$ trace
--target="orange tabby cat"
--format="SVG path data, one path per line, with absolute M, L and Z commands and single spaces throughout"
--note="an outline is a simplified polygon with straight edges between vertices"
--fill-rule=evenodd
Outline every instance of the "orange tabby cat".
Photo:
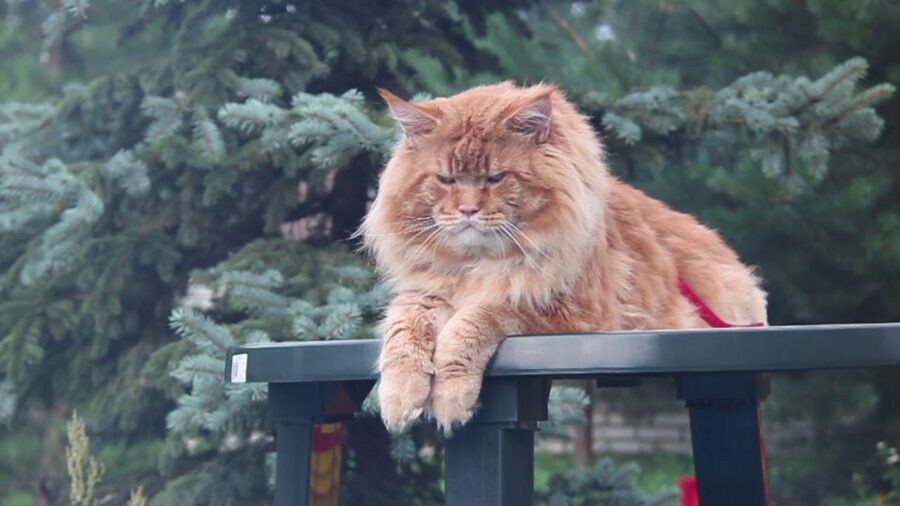
M 499 344 L 508 334 L 707 327 L 689 300 L 678 290 L 681 278 L 719 315 L 736 323 L 766 320 L 765 296 L 756 277 L 714 231 L 609 175 L 600 141 L 585 116 L 579 114 L 558 89 L 548 84 L 522 88 L 507 81 L 424 102 L 411 104 L 386 91 L 380 92 L 405 133 L 382 175 L 377 196 L 361 230 L 380 272 L 394 283 L 394 293 L 384 318 L 379 391 L 382 416 L 390 431 L 401 431 L 427 410 L 446 432 L 473 416 L 485 367 Z

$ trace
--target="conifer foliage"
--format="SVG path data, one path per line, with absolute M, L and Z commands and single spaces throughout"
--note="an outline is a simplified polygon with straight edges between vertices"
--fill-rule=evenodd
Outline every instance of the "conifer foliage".
M 142 1 L 136 10 L 119 19 L 113 0 L 9 1 L 1 9 L 19 27 L 39 19 L 35 55 L 56 63 L 68 51 L 72 57 L 60 64 L 64 77 L 84 76 L 40 103 L 0 102 L 0 420 L 7 423 L 0 438 L 14 438 L 36 416 L 49 428 L 53 406 L 79 406 L 96 441 L 128 442 L 130 448 L 155 448 L 153 461 L 129 472 L 109 467 L 99 488 L 123 504 L 265 504 L 271 495 L 273 441 L 261 385 L 227 385 L 223 381 L 225 350 L 235 343 L 376 338 L 375 322 L 389 289 L 377 281 L 349 238 L 366 209 L 377 175 L 399 133 L 373 92 L 377 84 L 407 95 L 451 93 L 481 81 L 510 78 L 560 83 L 583 109 L 594 114 L 611 150 L 614 170 L 674 202 L 686 202 L 763 261 L 762 247 L 737 232 L 759 218 L 772 227 L 769 237 L 797 222 L 778 220 L 815 200 L 850 149 L 876 141 L 885 124 L 872 107 L 892 94 L 890 85 L 863 85 L 867 64 L 861 57 L 808 72 L 736 72 L 711 87 L 672 78 L 642 61 L 635 65 L 623 30 L 622 42 L 611 35 L 618 28 L 583 3 L 552 2 L 530 7 L 526 2 L 407 0 L 377 4 L 353 1 Z M 372 415 L 378 405 L 370 398 L 368 412 L 349 436 L 346 500 L 360 505 L 439 504 L 440 441 L 426 426 L 391 443 Z M 542 495 L 550 504 L 583 504 L 584 497 L 609 499 L 609 504 L 655 504 L 634 487 L 635 471 L 616 470 L 608 462 L 555 481 Z M 117 34 L 122 60 L 65 74 L 80 50 L 95 50 L 79 33 Z M 560 422 L 573 421 L 587 400 L 575 390 L 554 392 L 553 416 Z M 775 293 L 798 295 L 791 308 L 799 319 L 814 320 L 795 283 L 778 279 Z M 868 209 L 878 200 L 880 187 L 830 189 L 833 202 L 862 194 Z M 882 218 L 879 230 L 900 230 L 890 217 Z M 778 211 L 782 215 L 735 211 L 735 207 Z

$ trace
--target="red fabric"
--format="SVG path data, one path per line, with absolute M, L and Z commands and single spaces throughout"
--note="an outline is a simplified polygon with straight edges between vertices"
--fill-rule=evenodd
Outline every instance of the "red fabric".
M 742 327 L 760 327 L 765 326 L 765 322 L 758 322 L 747 324 L 735 324 L 727 322 L 718 316 L 698 295 L 685 280 L 679 277 L 678 282 L 681 293 L 693 304 L 701 318 L 712 327 L 717 328 Z M 681 506 L 699 506 L 699 499 L 696 478 L 692 476 L 684 476 L 679 482 L 682 492 L 682 499 Z M 766 505 L 770 504 L 767 475 L 765 471 L 766 465 L 766 456 L 764 440 L 761 433 L 760 439 L 763 469 L 766 493 Z M 760 430 L 762 432 L 762 422 L 761 413 L 758 413 Z
M 696 308 L 701 318 L 712 327 L 717 328 L 740 327 L 759 327 L 764 326 L 764 322 L 757 322 L 749 324 L 733 324 L 725 321 L 718 316 L 694 291 L 681 277 L 678 281 L 680 291 Z
M 336 430 L 332 432 L 323 432 L 318 424 L 313 429 L 312 448 L 314 453 L 320 453 L 328 451 L 337 446 L 343 443 L 344 435 L 344 428 L 342 423 L 341 426 Z
M 681 490 L 681 506 L 699 506 L 699 501 L 697 487 L 697 482 L 695 476 L 684 476 L 679 479 L 679 486 Z

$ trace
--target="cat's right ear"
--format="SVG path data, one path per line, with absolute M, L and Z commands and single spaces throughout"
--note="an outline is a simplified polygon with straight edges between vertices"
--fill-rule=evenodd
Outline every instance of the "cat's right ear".
M 406 135 L 409 139 L 413 140 L 432 131 L 437 126 L 438 120 L 438 115 L 436 111 L 432 111 L 427 108 L 417 104 L 411 103 L 398 97 L 386 89 L 378 88 L 378 92 L 387 104 L 393 116 L 398 122 Z

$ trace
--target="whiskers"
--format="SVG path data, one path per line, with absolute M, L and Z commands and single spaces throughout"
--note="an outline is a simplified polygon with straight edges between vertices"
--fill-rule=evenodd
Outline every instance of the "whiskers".
M 419 238 L 425 234 L 425 238 L 423 244 L 430 242 L 437 236 L 441 234 L 442 229 L 435 219 L 429 216 L 421 217 L 403 216 L 403 220 L 399 220 L 399 230 L 378 234 L 373 233 L 370 231 L 365 231 L 362 227 L 357 231 L 358 235 L 365 235 L 368 241 L 387 238 L 397 239 L 404 242 L 395 250 L 401 253 L 398 257 L 403 258 L 402 268 L 407 268 L 415 259 L 415 255 L 408 254 L 408 248 Z M 416 249 L 422 248 L 417 246 Z
M 407 227 L 397 232 L 382 235 L 387 236 L 406 236 L 411 234 L 398 249 L 402 253 L 404 269 L 417 261 L 422 254 L 428 254 L 430 260 L 434 260 L 437 250 L 444 244 L 451 234 L 452 228 L 448 229 L 446 225 L 439 222 L 431 216 L 422 217 L 404 216 L 402 222 Z M 413 245 L 418 240 L 419 244 Z
M 401 221 L 401 224 L 406 227 L 398 231 L 390 232 L 381 234 L 377 234 L 369 232 L 364 232 L 362 228 L 356 231 L 351 238 L 357 237 L 363 235 L 370 237 L 393 237 L 404 236 L 410 233 L 416 233 L 430 229 L 438 226 L 434 219 L 430 217 L 420 217 L 416 218 L 410 217 Z
M 503 219 L 497 221 L 495 226 L 502 234 L 513 242 L 523 255 L 527 263 L 541 271 L 544 275 L 549 275 L 546 269 L 539 263 L 525 246 L 523 242 L 530 246 L 532 250 L 549 261 L 560 267 L 564 267 L 558 260 L 552 257 L 515 224 L 507 220 Z
M 560 267 L 566 267 L 555 258 L 549 255 L 546 251 L 542 249 L 526 234 L 518 227 L 514 224 L 510 223 L 513 229 L 519 233 L 528 243 L 530 243 L 537 252 L 551 262 L 555 264 Z
M 432 240 L 434 236 L 440 233 L 442 229 L 438 223 L 433 219 L 429 217 L 421 222 L 401 232 L 400 234 L 404 234 L 413 233 L 413 235 L 407 239 L 401 247 L 401 251 L 405 250 L 420 236 L 426 233 L 428 233 L 423 242 L 425 244 Z
M 518 226 L 505 218 L 496 216 L 479 217 L 471 222 L 463 217 L 449 216 L 403 216 L 394 225 L 394 231 L 382 234 L 365 234 L 371 238 L 390 237 L 396 239 L 392 248 L 403 258 L 400 268 L 404 270 L 412 266 L 426 262 L 438 262 L 442 250 L 447 247 L 459 254 L 469 255 L 480 261 L 481 254 L 492 255 L 495 259 L 508 260 L 511 245 L 513 253 L 517 249 L 528 267 L 540 272 L 544 277 L 551 277 L 552 273 L 547 270 L 547 262 L 563 268 L 561 262 L 551 256 L 533 240 Z M 476 230 L 483 236 L 480 240 L 477 235 L 471 235 Z M 470 226 L 475 230 L 469 230 L 466 226 Z

